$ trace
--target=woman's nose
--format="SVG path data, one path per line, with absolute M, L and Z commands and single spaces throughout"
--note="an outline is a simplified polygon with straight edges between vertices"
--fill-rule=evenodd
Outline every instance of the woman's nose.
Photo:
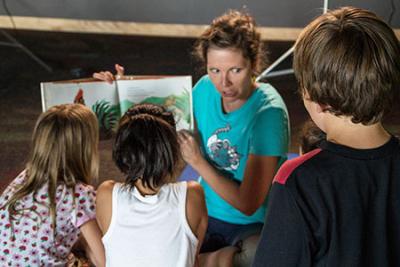
M 222 84 L 224 87 L 229 86 L 232 84 L 228 74 L 223 74 L 222 77 Z

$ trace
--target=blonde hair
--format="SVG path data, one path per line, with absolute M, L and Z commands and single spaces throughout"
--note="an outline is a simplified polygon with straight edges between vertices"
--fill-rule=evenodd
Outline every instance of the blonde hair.
M 10 216 L 10 221 L 16 218 L 14 216 L 23 214 L 23 210 L 17 210 L 16 206 L 19 200 L 32 193 L 34 194 L 47 183 L 48 186 L 48 195 L 50 202 L 49 208 L 53 226 L 55 230 L 56 224 L 56 205 L 55 201 L 56 193 L 56 189 L 59 184 L 65 184 L 68 189 L 73 190 L 78 181 L 89 183 L 98 176 L 98 124 L 95 114 L 88 108 L 80 104 L 66 104 L 53 107 L 41 114 L 36 123 L 32 138 L 32 146 L 31 155 L 26 168 L 26 179 L 4 206 L 8 208 Z

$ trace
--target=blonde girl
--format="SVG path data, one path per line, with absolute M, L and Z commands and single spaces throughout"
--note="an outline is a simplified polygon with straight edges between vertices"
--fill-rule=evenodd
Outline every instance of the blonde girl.
M 1 244 L 0 255 L 0 266 L 66 266 L 69 253 L 81 233 L 86 241 L 88 256 L 96 266 L 104 266 L 104 251 L 101 241 L 101 235 L 95 219 L 95 189 L 88 184 L 97 177 L 98 169 L 98 130 L 97 119 L 91 110 L 81 104 L 66 104 L 53 107 L 40 115 L 33 132 L 31 155 L 25 170 L 13 180 L 0 197 L 0 240 Z

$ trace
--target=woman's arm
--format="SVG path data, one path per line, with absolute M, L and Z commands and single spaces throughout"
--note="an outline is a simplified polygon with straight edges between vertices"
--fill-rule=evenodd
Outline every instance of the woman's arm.
M 202 177 L 223 199 L 246 215 L 252 215 L 261 205 L 264 201 L 268 193 L 275 173 L 278 165 L 279 157 L 267 156 L 262 156 L 250 154 L 247 161 L 243 181 L 239 184 L 232 180 L 222 175 L 201 155 L 199 147 L 193 136 L 186 132 L 180 132 L 179 137 L 183 157 Z
M 100 230 L 97 224 L 96 220 L 93 219 L 83 224 L 80 228 L 80 230 L 85 240 L 84 248 L 85 247 L 86 254 L 95 266 L 105 266 L 105 256 L 104 247 L 101 240 L 102 235 Z

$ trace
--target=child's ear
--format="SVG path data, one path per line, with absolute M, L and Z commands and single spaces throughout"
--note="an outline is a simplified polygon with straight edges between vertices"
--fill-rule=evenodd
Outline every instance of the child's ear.
M 301 92 L 303 100 L 309 100 L 310 98 L 308 91 L 306 89 L 302 89 Z
M 316 106 L 316 111 L 319 113 L 324 113 L 330 110 L 330 106 L 329 105 L 316 103 L 317 107 Z
M 326 106 L 318 103 L 316 103 L 316 109 L 317 113 L 323 113 L 325 109 L 324 107 Z

